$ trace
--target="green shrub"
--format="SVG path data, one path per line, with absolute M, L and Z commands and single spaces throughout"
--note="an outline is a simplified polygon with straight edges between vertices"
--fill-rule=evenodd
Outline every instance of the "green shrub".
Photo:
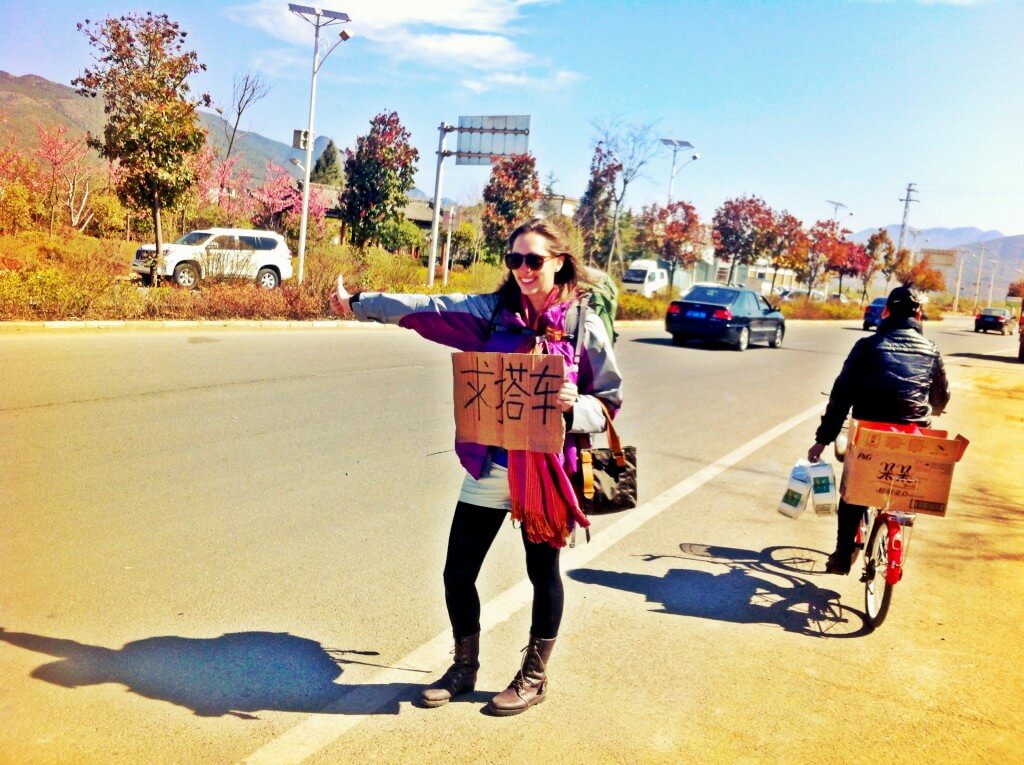
M 618 303 L 617 318 L 624 320 L 659 320 L 664 318 L 670 301 L 666 298 L 646 298 L 635 293 L 627 293 L 620 290 L 618 297 Z
M 823 302 L 809 301 L 805 299 L 797 299 L 790 301 L 782 302 L 780 308 L 784 316 L 788 319 L 844 320 L 863 318 L 863 308 L 855 303 Z

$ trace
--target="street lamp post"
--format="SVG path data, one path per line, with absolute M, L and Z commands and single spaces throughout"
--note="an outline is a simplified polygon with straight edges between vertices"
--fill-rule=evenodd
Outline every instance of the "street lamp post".
M 289 3 L 289 10 L 313 25 L 314 31 L 313 59 L 308 119 L 305 143 L 305 164 L 297 166 L 303 169 L 304 177 L 300 225 L 297 280 L 301 285 L 304 275 L 304 260 L 307 231 L 310 190 L 310 177 L 312 165 L 312 153 L 314 141 L 314 122 L 316 98 L 316 79 L 321 64 L 337 46 L 352 36 L 346 31 L 341 31 L 339 39 L 320 57 L 320 29 L 336 24 L 350 22 L 350 17 L 345 13 L 319 8 Z
M 838 210 L 841 208 L 849 211 L 843 217 L 844 219 L 854 215 L 853 211 L 849 209 L 847 205 L 839 201 L 827 200 L 825 202 L 833 207 L 833 214 L 832 219 L 833 223 L 837 223 L 839 219 L 838 216 Z
M 663 144 L 672 148 L 672 163 L 668 194 L 668 205 L 672 202 L 674 178 L 679 171 L 688 164 L 699 159 L 701 154 L 695 152 L 689 159 L 677 168 L 676 163 L 677 151 L 682 148 L 686 148 L 690 149 L 694 148 L 690 142 L 683 140 L 663 138 L 660 140 Z
M 838 201 L 826 200 L 826 203 L 832 206 L 834 210 L 832 218 L 832 222 L 836 222 L 838 215 L 838 209 L 842 208 L 847 210 L 847 206 L 843 203 Z

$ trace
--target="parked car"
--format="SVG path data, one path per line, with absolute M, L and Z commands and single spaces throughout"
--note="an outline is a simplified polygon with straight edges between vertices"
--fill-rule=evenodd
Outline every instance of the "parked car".
M 782 314 L 763 296 L 752 290 L 735 286 L 717 285 L 709 286 L 699 285 L 692 287 L 683 297 L 669 304 L 665 320 L 666 331 L 670 333 L 674 344 L 678 346 L 691 339 L 712 340 L 730 343 L 739 351 L 745 350 L 751 342 L 766 342 L 773 348 L 781 347 L 785 332 L 785 320 Z
M 171 244 L 164 245 L 162 258 L 157 262 L 155 270 L 161 278 L 170 278 L 177 285 L 188 288 L 196 286 L 200 280 L 213 276 L 255 279 L 258 284 L 269 289 L 277 288 L 282 281 L 291 278 L 293 274 L 291 254 L 283 237 L 275 232 L 262 230 L 210 228 L 190 232 Z M 155 244 L 145 244 L 138 248 L 131 269 L 142 276 L 143 284 L 152 284 Z
M 794 289 L 787 292 L 782 296 L 782 300 L 789 302 L 797 300 L 806 301 L 809 296 L 810 301 L 820 302 L 825 300 L 825 294 L 818 290 L 814 290 L 809 293 L 804 289 Z
M 842 293 L 837 292 L 831 294 L 828 299 L 831 302 L 836 302 L 842 304 L 848 304 L 852 302 L 848 296 Z
M 871 301 L 871 303 L 864 308 L 863 329 L 866 331 L 875 328 L 880 324 L 887 299 L 886 297 L 877 297 Z
M 974 331 L 979 332 L 998 331 L 1002 334 L 1008 334 L 1012 335 L 1014 330 L 1014 316 L 1008 309 L 1002 308 L 988 307 L 981 310 L 975 317 Z

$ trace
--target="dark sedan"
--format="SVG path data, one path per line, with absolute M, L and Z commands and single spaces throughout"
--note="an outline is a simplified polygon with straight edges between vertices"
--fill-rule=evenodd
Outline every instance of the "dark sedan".
M 974 332 L 988 332 L 989 330 L 998 331 L 1002 334 L 1008 334 L 1012 335 L 1014 330 L 1014 318 L 1011 312 L 1004 308 L 987 307 L 975 316 Z
M 785 332 L 785 320 L 782 314 L 761 295 L 752 290 L 739 287 L 722 285 L 695 285 L 680 299 L 672 302 L 668 308 L 665 321 L 666 331 L 670 333 L 676 346 L 692 339 L 720 341 L 733 345 L 739 351 L 745 350 L 751 342 L 767 342 L 773 349 L 781 346 Z
M 863 328 L 866 331 L 876 327 L 880 324 L 885 306 L 887 301 L 887 297 L 877 297 L 864 309 Z

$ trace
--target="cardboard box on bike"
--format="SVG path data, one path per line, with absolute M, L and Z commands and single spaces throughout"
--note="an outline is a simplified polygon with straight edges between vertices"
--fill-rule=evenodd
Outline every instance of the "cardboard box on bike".
M 950 440 L 946 431 L 916 428 L 914 433 L 893 431 L 904 426 L 853 420 L 839 493 L 847 503 L 942 516 L 946 513 L 955 463 L 961 458 L 969 442 L 961 434 Z

